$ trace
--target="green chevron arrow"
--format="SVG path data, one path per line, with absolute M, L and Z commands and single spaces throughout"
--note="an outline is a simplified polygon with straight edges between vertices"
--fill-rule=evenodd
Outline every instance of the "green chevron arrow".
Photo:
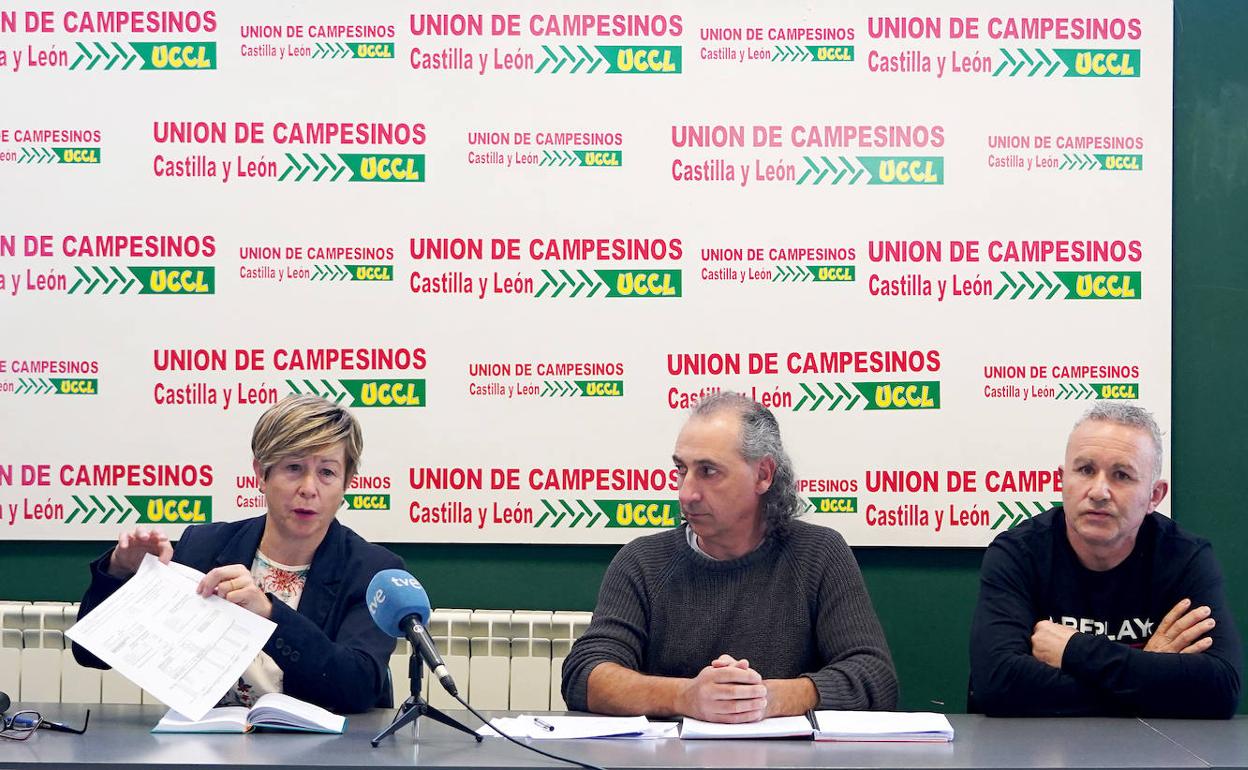
M 328 379 L 321 379 L 319 383 L 315 383 L 310 379 L 305 379 L 301 381 L 291 379 L 286 381 L 293 395 L 315 395 L 345 406 L 353 406 L 353 395 L 343 385 L 341 381 L 337 383 Z
M 1017 271 L 1017 281 L 1009 273 L 1001 270 L 1000 274 L 1005 283 L 996 292 L 992 298 L 996 300 L 1050 300 L 1057 296 L 1063 286 L 1059 283 L 1053 281 L 1042 272 L 1035 272 L 1035 281 L 1024 271 Z
M 582 391 L 569 381 L 547 380 L 543 382 L 543 389 L 540 394 L 540 397 L 570 397 L 582 395 Z
M 1011 504 L 1004 501 L 997 501 L 997 506 L 1001 509 L 1002 513 L 991 526 L 992 531 L 999 529 L 1003 524 L 1007 524 L 1006 529 L 1011 529 L 1034 516 L 1044 512 L 1050 508 L 1061 505 L 1061 501 L 1052 501 L 1047 504 L 1037 501 L 1030 501 L 1030 508 L 1027 502 L 1015 502 Z
M 535 75 L 544 73 L 553 75 L 562 72 L 566 74 L 592 74 L 601 68 L 603 73 L 607 72 L 609 68 L 608 62 L 600 55 L 591 51 L 582 45 L 577 45 L 575 51 L 564 45 L 558 46 L 558 52 L 550 46 L 544 45 L 541 47 L 546 57 L 534 68 Z
M 567 518 L 569 527 L 574 527 L 583 521 L 587 527 L 593 525 L 602 519 L 602 515 L 589 507 L 584 501 L 574 500 L 575 507 L 567 501 L 561 500 L 549 501 L 544 499 L 540 501 L 546 512 L 532 524 L 535 528 L 540 527 L 549 519 L 549 527 L 553 528 L 558 526 Z
M 576 270 L 574 275 L 564 268 L 556 271 L 545 270 L 541 271 L 546 280 L 537 290 L 534 296 L 539 298 L 545 296 L 552 299 L 558 297 L 562 294 L 567 298 L 573 298 L 580 295 L 586 298 L 592 297 L 602 291 L 605 298 L 609 289 L 601 279 L 593 277 L 584 270 Z M 563 294 L 567 290 L 568 294 Z

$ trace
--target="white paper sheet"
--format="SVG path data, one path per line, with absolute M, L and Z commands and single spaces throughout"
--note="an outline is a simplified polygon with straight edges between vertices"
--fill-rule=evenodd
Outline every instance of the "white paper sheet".
M 754 722 L 734 724 L 707 722 L 687 717 L 683 719 L 680 735 L 682 739 L 760 738 L 797 737 L 811 737 L 814 728 L 806 716 L 790 716 L 788 717 L 774 717 Z
M 489 723 L 513 737 L 543 740 L 601 738 L 646 738 L 675 737 L 675 723 L 650 723 L 645 716 L 631 717 L 564 716 L 522 714 L 516 717 L 492 718 Z M 484 725 L 476 731 L 486 737 L 497 737 L 499 733 Z
M 196 720 L 203 718 L 236 681 L 275 630 L 276 624 L 214 595 L 206 599 L 195 594 L 196 585 L 202 574 L 181 565 L 165 565 L 148 553 L 136 574 L 111 596 L 66 632 L 67 636 L 113 667 L 116 671 L 176 711 Z
M 931 742 L 948 742 L 954 739 L 954 731 L 944 714 L 928 712 L 873 712 L 824 710 L 815 712 L 818 728 L 815 736 L 817 740 Z

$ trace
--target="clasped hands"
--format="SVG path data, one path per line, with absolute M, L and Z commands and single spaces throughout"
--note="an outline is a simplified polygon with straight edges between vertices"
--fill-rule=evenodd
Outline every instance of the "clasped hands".
M 267 619 L 271 616 L 272 604 L 266 595 L 255 583 L 247 567 L 239 563 L 214 568 L 205 575 L 197 586 L 197 593 L 205 598 L 214 594 Z M 170 563 L 174 551 L 167 536 L 159 530 L 138 527 L 128 532 L 122 532 L 112 553 L 107 570 L 110 575 L 119 579 L 125 579 L 135 574 L 145 555 L 150 553 L 160 559 L 161 563 Z
M 677 696 L 676 712 L 705 721 L 728 723 L 743 723 L 761 720 L 768 715 L 768 688 L 759 672 L 751 668 L 747 659 L 738 660 L 724 653 L 713 661 L 693 678 L 685 681 Z
M 1208 606 L 1201 606 L 1191 610 L 1191 599 L 1183 599 L 1166 614 L 1145 646 L 1143 651 L 1158 653 L 1202 653 L 1212 645 L 1212 638 L 1206 635 L 1217 625 Z M 1076 632 L 1074 628 L 1043 619 L 1035 624 L 1031 638 L 1032 655 L 1045 664 L 1060 669 L 1065 648 L 1069 640 Z

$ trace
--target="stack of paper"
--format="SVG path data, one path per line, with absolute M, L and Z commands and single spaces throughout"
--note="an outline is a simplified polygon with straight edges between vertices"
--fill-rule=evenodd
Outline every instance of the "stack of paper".
M 680 735 L 681 739 L 765 738 L 776 738 L 793 737 L 810 738 L 813 731 L 812 724 L 806 716 L 792 716 L 788 717 L 775 717 L 748 723 L 729 724 L 708 722 L 686 717 L 683 721 Z
M 818 711 L 814 713 L 817 727 L 814 738 L 821 741 L 884 741 L 907 742 L 951 742 L 954 737 L 954 731 L 944 714 L 925 712 L 908 713 L 899 712 Z

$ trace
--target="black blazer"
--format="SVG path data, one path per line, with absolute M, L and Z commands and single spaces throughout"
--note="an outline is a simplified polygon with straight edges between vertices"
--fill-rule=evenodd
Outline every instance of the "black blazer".
M 278 627 L 263 648 L 284 673 L 283 692 L 336 712 L 355 713 L 377 706 L 388 707 L 393 704 L 388 665 L 396 641 L 376 627 L 367 610 L 365 596 L 368 583 L 379 570 L 406 567 L 399 557 L 383 547 L 371 544 L 335 520 L 315 553 L 297 612 L 270 595 L 273 605 L 272 618 Z M 239 564 L 251 568 L 264 528 L 265 516 L 237 522 L 220 522 L 186 528 L 175 547 L 173 560 L 204 572 L 222 565 Z M 91 564 L 91 583 L 82 600 L 78 618 L 82 618 L 125 583 L 106 574 L 111 549 Z M 107 669 L 108 665 L 74 643 L 73 654 L 81 665 Z

